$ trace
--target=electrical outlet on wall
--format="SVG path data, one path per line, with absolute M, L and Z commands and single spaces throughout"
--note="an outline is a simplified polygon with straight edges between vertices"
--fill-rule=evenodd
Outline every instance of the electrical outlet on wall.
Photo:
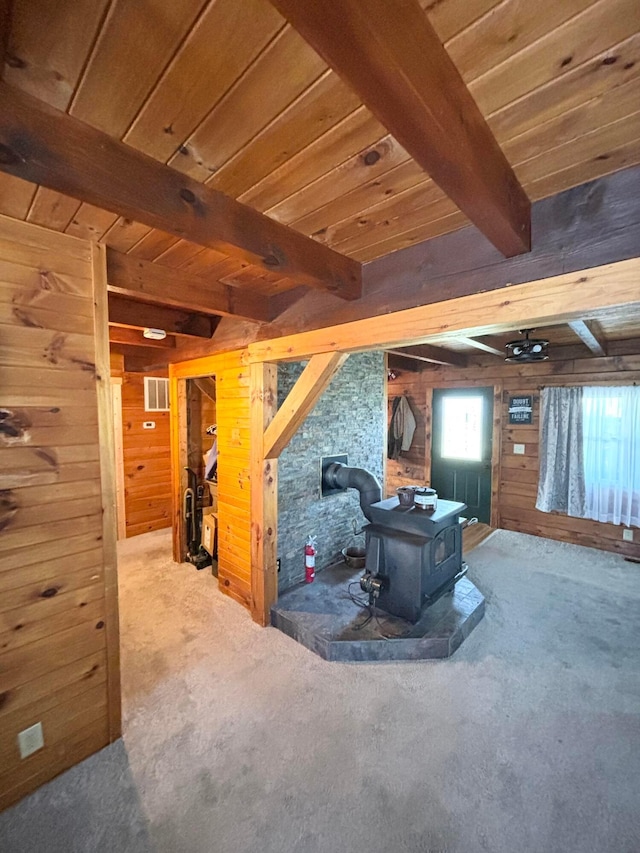
M 629 529 L 624 529 L 622 539 L 623 537 L 623 541 L 629 542 L 633 542 L 634 540 L 634 534 L 633 530 Z
M 24 759 L 44 747 L 44 742 L 43 731 L 41 722 L 39 722 L 18 733 L 17 739 L 21 758 Z

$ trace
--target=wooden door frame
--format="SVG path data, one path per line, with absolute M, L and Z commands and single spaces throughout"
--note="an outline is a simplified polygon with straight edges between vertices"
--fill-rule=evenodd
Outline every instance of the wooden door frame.
M 104 244 L 90 243 L 94 305 L 94 330 L 96 353 L 96 387 L 98 407 L 99 455 L 103 510 L 102 515 L 102 533 L 107 663 L 107 688 L 109 740 L 113 742 L 122 735 L 119 614 L 117 568 L 117 532 L 116 509 L 117 494 L 115 456 L 114 422 L 110 376 L 110 354 L 108 317 L 106 249 Z
M 172 483 L 172 498 L 173 558 L 175 562 L 180 563 L 186 561 L 187 547 L 183 519 L 183 503 L 185 491 L 188 485 L 188 480 L 185 468 L 188 460 L 188 404 L 187 383 L 191 377 L 174 377 L 169 379 L 170 409 L 170 436 Z
M 170 419 L 170 439 L 172 491 L 172 534 L 173 557 L 174 562 L 179 563 L 183 562 L 186 555 L 185 540 L 182 522 L 182 504 L 185 487 L 185 476 L 183 462 L 186 456 L 184 448 L 185 437 L 184 410 L 186 398 L 186 379 L 169 378 Z
M 431 420 L 431 428 L 426 442 L 425 453 L 427 457 L 427 470 L 430 478 L 433 425 L 433 403 L 432 399 L 434 390 L 444 390 L 480 387 L 487 388 L 493 387 L 492 451 L 491 458 L 491 490 L 490 525 L 493 529 L 500 527 L 499 498 L 499 487 L 501 475 L 502 408 L 503 386 L 503 381 L 493 382 L 488 382 L 481 380 L 470 380 L 466 379 L 432 383 L 428 387 L 428 403 Z
M 187 381 L 201 379 L 211 379 L 215 382 L 215 373 L 202 373 L 201 368 L 199 373 L 180 376 L 170 376 L 169 381 L 170 415 L 170 438 L 172 481 L 172 500 L 173 558 L 175 562 L 185 562 L 187 553 L 187 547 L 183 519 L 183 497 L 188 484 L 188 477 L 185 470 L 189 456 L 189 398 Z

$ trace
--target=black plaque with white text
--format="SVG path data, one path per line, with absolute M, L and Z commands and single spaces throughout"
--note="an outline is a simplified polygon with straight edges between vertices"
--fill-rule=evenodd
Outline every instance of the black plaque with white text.
M 509 425 L 522 424 L 528 425 L 532 424 L 532 420 L 533 400 L 532 396 L 518 396 L 509 398 Z

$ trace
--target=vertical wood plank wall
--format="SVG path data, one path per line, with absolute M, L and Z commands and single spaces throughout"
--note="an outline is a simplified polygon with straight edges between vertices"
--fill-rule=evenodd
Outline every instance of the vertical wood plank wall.
M 180 437 L 175 428 L 178 413 L 173 401 L 178 401 L 179 389 L 174 383 L 189 376 L 216 376 L 216 415 L 218 431 L 218 578 L 220 589 L 247 607 L 251 609 L 251 590 L 250 435 L 250 368 L 242 363 L 242 352 L 237 351 L 170 366 L 170 375 L 173 379 L 172 404 L 175 414 L 172 440 L 174 449 L 174 487 L 180 488 L 175 462 L 180 452 L 179 443 Z M 181 490 L 180 499 L 174 506 L 175 524 L 181 526 Z
M 144 412 L 144 376 L 167 376 L 166 370 L 144 373 L 123 372 L 122 397 L 124 476 L 125 482 L 126 532 L 127 537 L 171 526 L 171 462 L 169 429 L 170 425 L 169 412 Z M 154 430 L 143 429 L 144 421 L 153 421 L 156 425 Z
M 218 441 L 218 575 L 221 589 L 246 606 L 251 608 L 251 545 L 250 540 L 251 518 L 250 505 L 251 495 L 250 472 L 250 384 L 249 367 L 241 364 L 239 356 L 230 355 L 221 362 L 216 374 Z
M 492 501 L 497 504 L 497 515 L 492 514 L 492 525 L 508 529 L 638 557 L 640 550 L 637 542 L 627 543 L 622 540 L 622 527 L 586 519 L 575 519 L 559 513 L 543 513 L 535 510 L 539 465 L 539 404 L 540 388 L 547 385 L 620 385 L 640 382 L 640 355 L 606 358 L 582 358 L 528 365 L 508 365 L 496 357 L 480 358 L 465 368 L 441 367 L 425 370 L 410 380 L 411 393 L 418 399 L 434 387 L 461 387 L 477 385 L 502 385 L 502 398 L 497 415 L 500 421 L 494 440 L 499 436 L 501 441 L 500 464 L 494 472 Z M 534 398 L 533 426 L 510 426 L 508 422 L 508 397 L 531 394 Z M 415 481 L 411 464 L 396 466 L 397 475 L 387 479 L 387 487 L 401 485 L 403 476 L 406 483 Z M 389 397 L 394 396 L 397 388 L 410 387 L 404 374 L 389 385 Z M 525 444 L 525 455 L 513 454 L 513 443 Z
M 0 217 L 0 490 L 0 808 L 5 807 L 120 735 L 120 722 L 113 463 L 101 478 L 101 469 L 113 456 L 103 254 L 83 240 Z M 46 745 L 27 759 L 20 759 L 16 734 L 41 721 Z

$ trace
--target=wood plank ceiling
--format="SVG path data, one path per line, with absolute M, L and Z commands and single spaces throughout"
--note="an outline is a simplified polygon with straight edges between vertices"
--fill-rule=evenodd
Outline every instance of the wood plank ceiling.
M 363 105 L 356 96 L 266 0 L 146 0 L 15 0 L 4 68 L 4 80 L 187 175 L 362 263 L 469 224 L 465 217 Z M 529 197 L 534 201 L 640 161 L 640 4 L 633 0 L 442 0 L 420 2 Z M 118 252 L 258 294 L 271 295 L 295 287 L 297 282 L 54 192 L 0 173 L 0 212 L 81 237 L 99 239 Z
M 530 337 L 549 340 L 548 356 L 551 361 L 560 361 L 576 358 L 580 359 L 607 356 L 615 357 L 638 353 L 640 349 L 640 311 L 628 305 L 621 309 L 597 311 L 592 319 L 536 328 Z M 522 337 L 521 330 L 515 328 L 508 332 L 472 338 L 466 337 L 435 339 L 427 346 L 412 346 L 389 350 L 389 364 L 403 369 L 420 370 L 432 368 L 442 364 L 457 367 L 463 367 L 471 363 L 485 363 L 496 359 L 503 360 L 507 354 L 505 347 L 506 343 Z

